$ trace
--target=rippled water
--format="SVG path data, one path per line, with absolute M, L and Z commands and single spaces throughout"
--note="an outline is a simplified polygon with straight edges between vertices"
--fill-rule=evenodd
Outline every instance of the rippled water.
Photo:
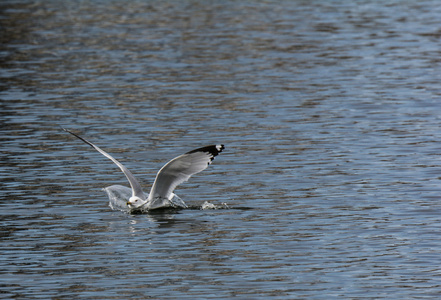
M 320 299 L 437 298 L 441 294 L 440 248 L 441 108 L 440 36 L 441 7 L 437 1 L 240 1 L 22 1 L 1 2 L 0 94 L 1 154 L 0 292 L 4 298 L 52 299 L 227 299 Z M 126 184 L 124 176 L 110 161 L 59 129 L 61 125 L 76 131 L 114 155 L 139 177 L 148 191 L 157 170 L 170 159 L 196 147 L 222 142 L 227 148 L 208 169 L 175 190 L 193 208 L 207 202 L 218 205 L 226 203 L 230 209 L 161 211 L 135 216 L 112 210 L 101 188 L 114 184 Z

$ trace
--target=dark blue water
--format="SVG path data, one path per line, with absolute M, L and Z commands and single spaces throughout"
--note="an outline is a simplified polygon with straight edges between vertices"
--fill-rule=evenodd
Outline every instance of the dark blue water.
M 1 38 L 0 59 L 0 160 L 0 297 L 31 299 L 358 299 L 437 299 L 441 293 L 440 191 L 441 167 L 441 68 L 440 64 L 441 8 L 437 1 L 390 1 L 382 4 L 370 1 L 244 1 L 175 2 L 171 1 L 23 1 L 3 1 L 0 5 Z M 115 156 L 131 170 L 148 190 L 158 169 L 171 158 L 198 147 L 214 143 L 225 143 L 226 149 L 209 168 L 178 188 L 175 192 L 193 209 L 207 202 L 217 205 L 227 204 L 230 209 L 163 211 L 134 215 L 112 210 L 101 188 L 114 184 L 127 184 L 124 175 L 109 160 L 61 130 L 60 125 L 74 130 Z

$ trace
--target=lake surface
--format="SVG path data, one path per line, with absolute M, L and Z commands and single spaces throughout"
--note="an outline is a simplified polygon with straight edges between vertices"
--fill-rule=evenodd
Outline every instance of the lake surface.
M 1 152 L 0 185 L 0 297 L 23 299 L 435 299 L 441 296 L 441 112 L 441 7 L 438 1 L 91 1 L 22 1 L 1 2 L 0 95 Z M 175 190 L 192 209 L 162 211 L 133 215 L 111 209 L 102 188 L 114 184 L 127 184 L 125 177 L 112 162 L 60 129 L 69 128 L 105 149 L 132 170 L 148 192 L 157 171 L 166 161 L 196 147 L 223 142 L 226 148 L 209 168 Z M 198 210 L 205 201 L 230 209 Z

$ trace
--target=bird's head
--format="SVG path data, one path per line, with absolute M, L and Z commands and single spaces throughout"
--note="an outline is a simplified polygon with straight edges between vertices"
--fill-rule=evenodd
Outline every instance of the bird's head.
M 140 198 L 136 196 L 131 196 L 133 197 L 130 197 L 128 202 L 127 203 L 128 207 L 134 209 L 132 208 L 137 208 L 141 206 L 146 202 Z

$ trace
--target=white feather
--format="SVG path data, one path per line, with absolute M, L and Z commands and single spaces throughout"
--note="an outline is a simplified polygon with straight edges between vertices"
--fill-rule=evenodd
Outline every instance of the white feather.
M 149 195 L 149 199 L 158 198 L 164 198 L 168 199 L 171 197 L 174 190 L 177 186 L 186 181 L 193 175 L 205 170 L 211 162 L 214 157 L 213 153 L 195 150 L 193 151 L 182 155 L 175 158 L 162 167 L 158 173 Z M 224 148 L 220 145 L 216 145 L 219 152 Z
M 145 200 L 145 196 L 142 190 L 141 186 L 137 180 L 129 170 L 123 165 L 110 155 L 106 152 L 97 146 L 76 134 L 68 130 L 63 128 L 63 130 L 73 135 L 92 147 L 106 157 L 113 161 L 121 170 L 124 173 L 128 180 L 132 190 L 132 197 L 138 197 L 144 200 Z

